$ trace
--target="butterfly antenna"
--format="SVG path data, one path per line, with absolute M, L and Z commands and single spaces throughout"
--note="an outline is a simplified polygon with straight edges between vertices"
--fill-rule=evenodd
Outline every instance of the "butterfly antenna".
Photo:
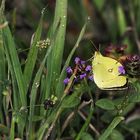
M 96 46 L 93 42 L 94 41 L 90 40 L 91 43 L 94 47 L 96 51 L 99 51 Z
M 101 45 L 100 43 L 99 46 L 99 50 L 100 52 Z

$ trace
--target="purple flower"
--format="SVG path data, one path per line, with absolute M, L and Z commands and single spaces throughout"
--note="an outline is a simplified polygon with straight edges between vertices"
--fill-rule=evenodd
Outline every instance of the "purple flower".
M 86 72 L 91 71 L 91 67 L 92 68 L 89 64 L 85 69 L 85 71 L 88 71 Z
M 84 73 L 80 75 L 80 79 L 82 79 L 86 77 L 86 73 Z
M 76 77 L 75 76 L 74 82 L 78 82 L 78 78 Z
M 92 75 L 87 78 L 92 81 L 93 81 L 93 75 Z
M 65 78 L 67 79 L 63 79 L 65 80 L 63 81 L 66 86 L 69 82 L 71 80 L 69 78 Z
M 66 72 L 69 74 L 73 73 L 72 72 L 72 70 L 70 66 L 66 68 Z
M 118 68 L 118 72 L 121 74 L 125 74 L 125 70 L 123 66 L 119 66 Z
M 86 62 L 81 60 L 81 63 L 82 65 L 85 64 L 85 63 Z
M 75 64 L 79 64 L 80 60 L 79 56 L 78 58 L 77 56 L 75 59 Z

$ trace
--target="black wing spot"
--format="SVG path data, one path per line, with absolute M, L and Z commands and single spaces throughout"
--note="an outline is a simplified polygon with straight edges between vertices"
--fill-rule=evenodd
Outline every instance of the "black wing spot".
M 112 73 L 113 72 L 113 68 L 109 68 L 111 69 L 108 69 L 108 72 Z

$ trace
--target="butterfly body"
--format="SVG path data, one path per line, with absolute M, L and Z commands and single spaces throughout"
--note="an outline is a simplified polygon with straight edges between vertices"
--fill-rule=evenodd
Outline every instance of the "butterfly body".
M 127 81 L 127 80 L 126 76 L 120 74 L 118 70 L 119 67 L 123 65 L 122 64 L 116 60 L 109 57 L 104 57 L 101 53 L 96 51 L 94 55 L 94 58 L 92 62 L 93 71 L 94 81 L 95 83 L 99 88 L 104 90 L 105 89 L 109 89 L 121 87 L 125 85 Z

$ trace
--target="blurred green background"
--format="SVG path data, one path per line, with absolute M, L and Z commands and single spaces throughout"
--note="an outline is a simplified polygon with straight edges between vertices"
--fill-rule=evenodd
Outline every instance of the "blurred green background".
M 85 59 L 92 57 L 94 50 L 94 48 L 90 41 L 91 39 L 97 47 L 100 45 L 100 49 L 103 49 L 107 46 L 111 44 L 118 44 L 116 45 L 124 44 L 128 46 L 127 50 L 129 54 L 130 53 L 140 52 L 140 44 L 139 40 L 140 30 L 140 0 L 112 0 L 114 1 L 108 0 L 68 0 L 68 13 L 67 30 L 65 44 L 65 48 L 64 59 L 67 57 L 70 51 L 73 47 L 75 43 L 81 29 L 87 18 L 90 18 L 87 30 L 81 43 L 81 47 L 79 47 L 77 51 L 77 55 Z M 46 10 L 44 24 L 43 23 L 44 29 L 44 36 L 47 35 L 49 26 L 51 25 L 54 15 L 55 4 L 55 0 L 13 0 L 11 3 L 11 0 L 6 0 L 6 15 L 9 21 L 11 29 L 15 36 L 17 43 L 17 48 L 20 50 L 18 51 L 29 48 L 31 37 L 36 28 L 38 24 L 38 21 L 40 17 L 41 11 L 46 6 Z M 22 53 L 23 57 L 27 53 Z

